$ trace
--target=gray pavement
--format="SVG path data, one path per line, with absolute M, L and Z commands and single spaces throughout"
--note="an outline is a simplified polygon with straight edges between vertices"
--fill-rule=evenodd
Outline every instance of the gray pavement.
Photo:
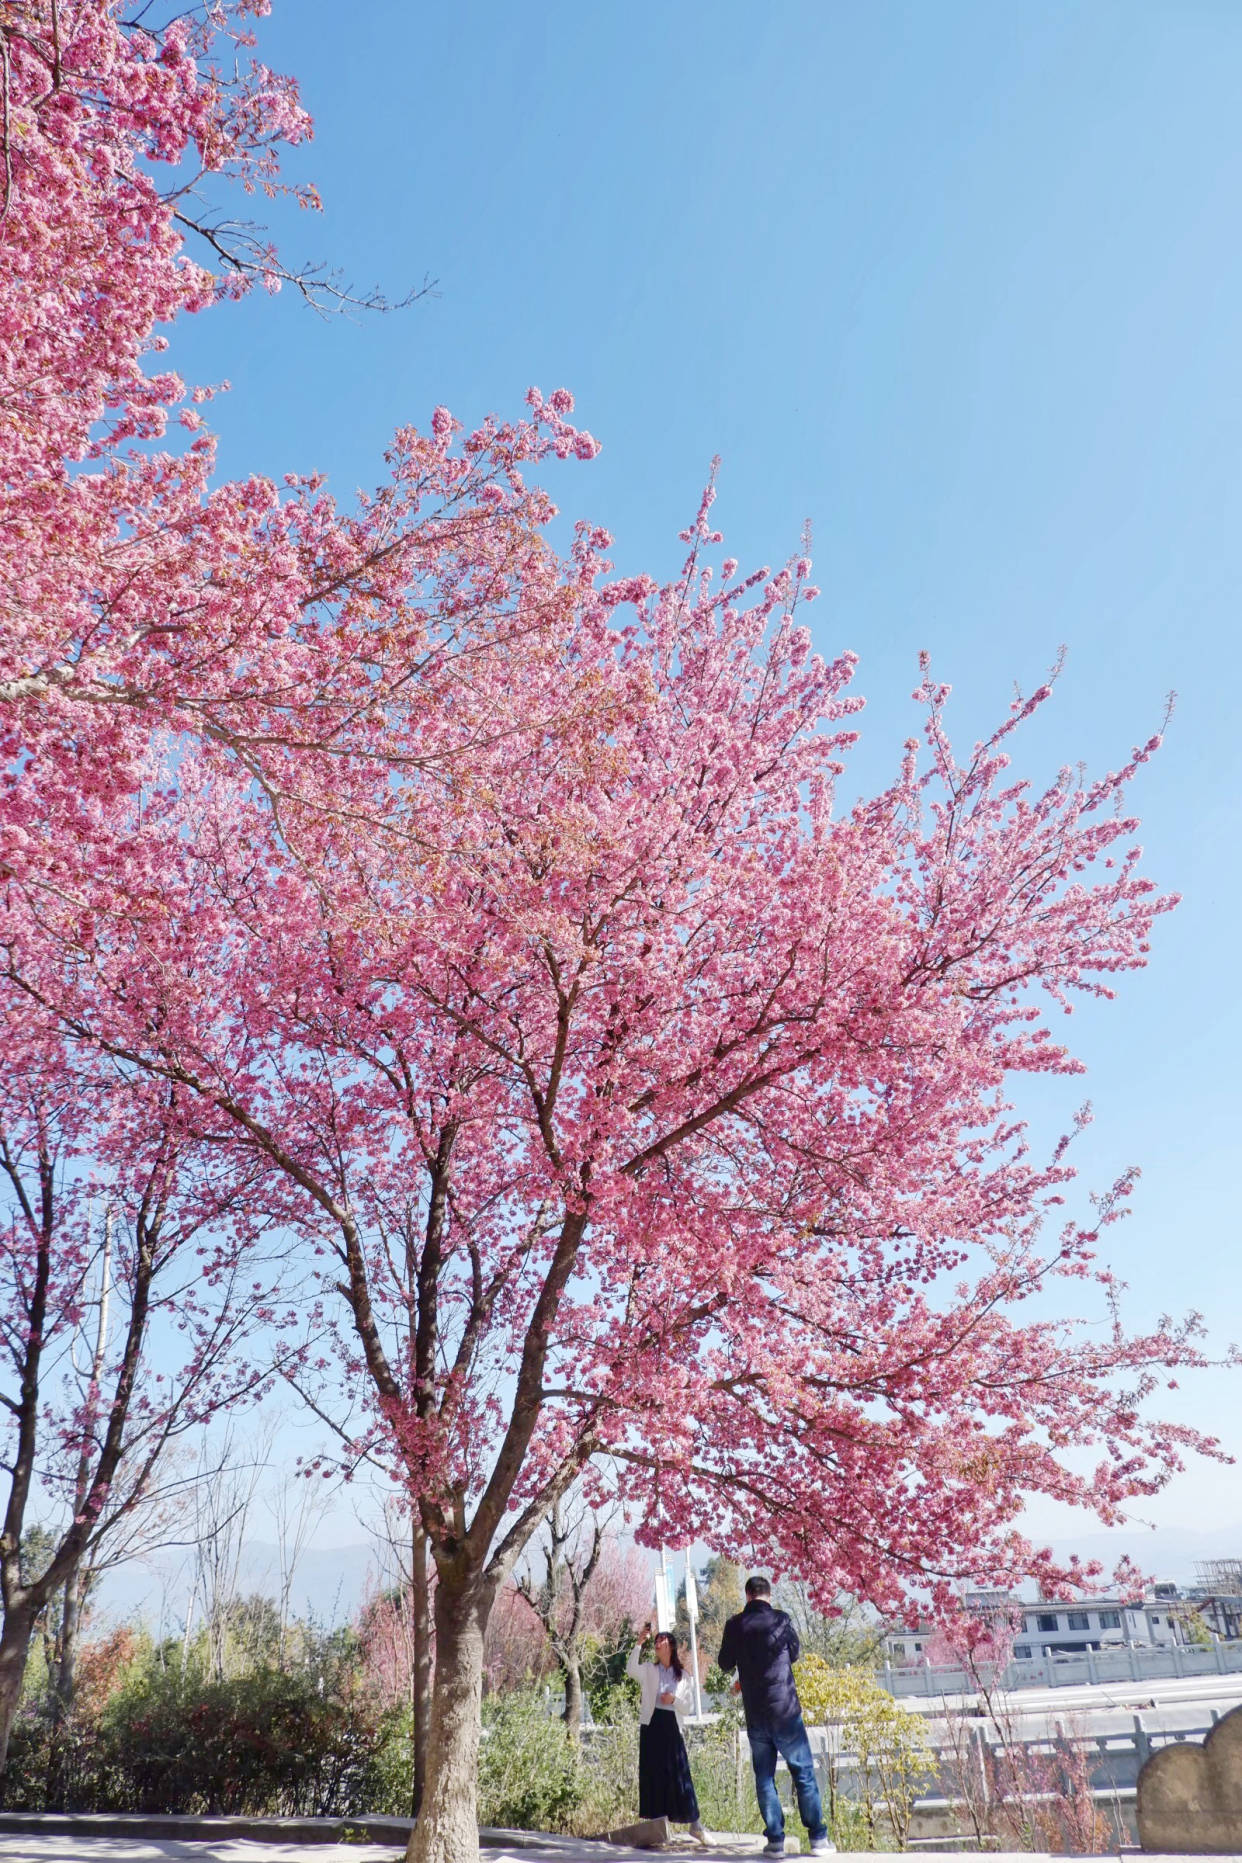
M 0 1834 L 0 1858 L 5 1863 L 391 1863 L 403 1853 L 389 1844 L 290 1843 L 240 1838 L 204 1840 L 134 1836 L 89 1836 L 28 1832 Z M 578 1839 L 539 1838 L 516 1832 L 512 1839 L 484 1845 L 483 1854 L 488 1863 L 650 1863 L 654 1853 Z M 706 1851 L 696 1846 L 669 1845 L 660 1855 L 694 1854 L 705 1859 L 736 1859 L 758 1856 L 763 1839 L 749 1838 L 724 1846 L 714 1845 Z
M 130 1837 L 89 1837 L 23 1833 L 0 1835 L 0 1858 L 5 1863 L 392 1863 L 396 1852 L 387 1845 L 269 1843 L 250 1839 L 197 1840 Z M 487 1863 L 628 1863 L 649 1863 L 654 1853 L 577 1840 L 546 1841 L 531 1849 L 524 1840 L 519 1849 L 485 1847 Z M 990 1863 L 1052 1863 L 1046 1853 L 992 1853 L 988 1853 Z M 757 1856 L 761 1840 L 755 1839 L 753 1848 L 697 1851 L 701 1857 Z M 979 1863 L 978 1853 L 938 1850 L 934 1854 L 950 1863 Z M 1173 1863 L 1149 1856 L 1143 1863 Z
M 396 1854 L 390 1846 L 346 1844 L 275 1844 L 245 1839 L 228 1839 L 217 1842 L 195 1840 L 0 1834 L 0 1858 L 5 1863 L 392 1863 Z M 496 1849 L 488 1845 L 482 1854 L 490 1863 L 648 1863 L 656 1852 L 630 1850 L 578 1840 L 567 1840 L 552 1847 L 545 1843 L 536 1848 Z M 989 1863 L 1054 1863 L 1048 1853 L 988 1853 Z M 930 1853 L 946 1863 L 980 1863 L 977 1852 L 938 1850 Z M 714 1849 L 698 1855 L 719 1858 L 758 1854 L 757 1848 L 747 1851 Z M 1145 1855 L 1141 1863 L 1177 1863 L 1176 1859 Z M 1136 1857 L 1134 1851 L 1104 1853 L 1110 1857 Z
M 100 1820 L 81 1820 L 96 1827 L 85 1831 L 70 1818 L 47 1819 L 5 1813 L 0 1831 L 0 1863 L 399 1863 L 409 1825 L 398 1819 L 380 1842 L 303 1841 L 309 1833 L 212 1834 L 199 1828 L 198 1834 L 158 1834 L 158 1820 L 117 1819 L 112 1831 L 99 1831 Z M 653 1855 L 699 1856 L 707 1863 L 733 1863 L 760 1855 L 763 1839 L 758 1836 L 713 1835 L 708 1849 L 701 1849 L 680 1832 L 660 1853 L 587 1840 L 513 1831 L 482 1832 L 482 1854 L 487 1863 L 649 1863 Z M 1048 1853 L 989 1853 L 989 1863 L 1054 1863 Z M 948 1863 L 979 1863 L 978 1852 L 937 1848 L 924 1852 Z M 1104 1858 L 1135 1858 L 1139 1854 L 1134 1849 L 1101 1853 Z M 1145 1856 L 1141 1863 L 1174 1863 L 1174 1859 Z M 787 1853 L 798 1854 L 792 1837 Z
M 143 1820 L 133 1819 L 134 1828 L 106 1833 L 71 1828 L 70 1818 L 58 1818 L 54 1829 L 39 1828 L 42 1820 L 33 1815 L 21 1830 L 0 1829 L 0 1863 L 204 1863 L 393 1863 L 404 1854 L 406 1832 L 394 1829 L 391 1841 L 367 1842 L 300 1841 L 276 1836 L 169 1835 L 142 1828 Z M 484 1832 L 481 1852 L 488 1863 L 650 1863 L 653 1852 L 596 1841 L 523 1832 Z M 695 1856 L 709 1863 L 733 1863 L 758 1856 L 764 1840 L 759 1836 L 718 1836 L 705 1851 L 681 1833 L 659 1853 L 668 1856 Z M 19 1821 L 12 1813 L 3 1819 L 7 1826 Z
M 277 1844 L 247 1840 L 202 1841 L 135 1837 L 102 1837 L 25 1832 L 0 1834 L 0 1857 L 7 1863 L 172 1863 L 172 1859 L 198 1863 L 310 1863 L 391 1863 L 397 1853 L 389 1846 L 342 1844 L 319 1845 Z
M 62 1834 L 30 1831 L 0 1833 L 0 1863 L 394 1863 L 401 1853 L 390 1844 L 299 1843 L 247 1838 L 200 1839 Z M 522 1833 L 491 1832 L 482 1852 L 487 1863 L 649 1863 L 653 1855 L 697 1855 L 710 1861 L 758 1856 L 762 1839 L 721 1837 L 707 1851 L 680 1841 L 658 1853 L 628 1849 L 599 1842 Z M 1050 1853 L 988 1853 L 989 1863 L 1055 1863 Z M 979 1863 L 978 1852 L 937 1849 L 923 1853 L 949 1863 Z M 1179 1863 L 1178 1859 L 1144 1853 L 1140 1863 Z M 1101 1852 L 1103 1858 L 1139 1859 L 1138 1851 Z M 791 1839 L 788 1854 L 796 1854 Z M 862 1856 L 882 1853 L 853 1853 Z
M 403 1857 L 411 1828 L 409 1819 L 381 1818 L 352 1820 L 299 1819 L 199 1818 L 134 1814 L 57 1814 L 0 1812 L 0 1863 L 68 1863 L 69 1858 L 98 1863 L 150 1863 L 156 1859 L 198 1859 L 200 1863 L 396 1863 Z M 488 1863 L 640 1863 L 654 1852 L 611 1843 L 529 1832 L 492 1829 L 481 1831 L 481 1849 Z M 731 1863 L 758 1856 L 764 1840 L 758 1835 L 716 1834 L 707 1850 L 692 1842 L 684 1831 L 676 1831 L 661 1853 Z

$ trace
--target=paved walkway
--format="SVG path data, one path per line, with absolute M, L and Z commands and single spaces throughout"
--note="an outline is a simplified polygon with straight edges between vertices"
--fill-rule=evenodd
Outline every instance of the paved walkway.
M 68 1836 L 30 1831 L 0 1834 L 1 1863 L 392 1863 L 399 1854 L 389 1845 L 281 1843 L 250 1839 L 202 1840 L 132 1836 Z M 654 1853 L 581 1840 L 544 1838 L 514 1833 L 511 1840 L 485 1844 L 483 1854 L 488 1863 L 650 1863 Z M 724 1840 L 706 1852 L 695 1847 L 695 1854 L 705 1858 L 734 1860 L 759 1855 L 761 1838 Z M 987 1863 L 1053 1863 L 1047 1853 L 991 1853 Z M 948 1863 L 981 1863 L 977 1853 L 937 1850 L 924 1853 Z M 1144 1856 L 1141 1863 L 1181 1863 L 1178 1859 Z M 687 1854 L 680 1845 L 661 1854 Z M 499 1841 L 502 1833 L 488 1834 Z M 1122 1855 L 1137 1857 L 1133 1850 Z
M 188 1863 L 396 1863 L 403 1855 L 409 1826 L 404 1820 L 393 1820 L 394 1829 L 373 1842 L 298 1841 L 297 1836 L 258 1832 L 245 1835 L 211 1834 L 201 1830 L 169 1835 L 166 1826 L 176 1820 L 91 1818 L 92 1830 L 73 1829 L 71 1818 L 46 1819 L 4 1813 L 2 1825 L 24 1829 L 0 1828 L 0 1863 Z M 489 1831 L 482 1833 L 482 1853 L 488 1863 L 650 1863 L 653 1855 L 699 1857 L 705 1863 L 737 1863 L 760 1855 L 762 1836 L 721 1836 L 705 1850 L 681 1833 L 659 1853 L 602 1842 L 524 1832 Z M 122 1827 L 101 1834 L 101 1823 Z
M 409 1822 L 392 1819 L 392 1831 L 372 1832 L 379 1842 L 302 1841 L 311 1834 L 304 1828 L 283 1833 L 251 1829 L 246 1835 L 205 1831 L 201 1820 L 184 1820 L 196 1829 L 169 1835 L 167 1826 L 181 1821 L 134 1818 L 82 1819 L 95 1827 L 85 1831 L 70 1818 L 0 1814 L 0 1863 L 400 1863 Z M 705 1851 L 680 1833 L 662 1852 L 626 1848 L 597 1841 L 522 1832 L 488 1831 L 482 1833 L 482 1853 L 487 1863 L 649 1863 L 654 1855 L 696 1856 L 708 1863 L 732 1863 L 761 1854 L 761 1836 L 715 1836 Z M 987 1863 L 1054 1863 L 1047 1853 L 990 1853 Z M 922 1853 L 948 1863 L 981 1863 L 977 1852 L 933 1849 Z M 1112 1859 L 1138 1858 L 1138 1851 L 1103 1853 Z M 1177 1863 L 1176 1859 L 1148 1855 L 1141 1863 Z
M 394 1863 L 403 1856 L 412 1825 L 408 1819 L 368 1818 L 359 1820 L 202 1818 L 132 1814 L 31 1814 L 0 1812 L 0 1863 L 70 1863 L 76 1859 L 98 1863 L 152 1863 L 158 1859 L 197 1859 L 199 1863 Z M 717 1835 L 707 1850 L 691 1841 L 683 1829 L 659 1853 L 606 1842 L 520 1831 L 482 1830 L 481 1851 L 489 1863 L 651 1863 L 652 1855 L 696 1857 L 708 1863 L 736 1863 L 759 1856 L 763 1845 L 762 1835 Z
M 119 1836 L 58 1835 L 32 1832 L 0 1833 L 0 1859 L 5 1863 L 394 1863 L 403 1853 L 389 1844 L 299 1844 L 240 1838 L 216 1840 Z M 575 1839 L 535 1838 L 515 1833 L 514 1838 L 484 1845 L 483 1854 L 488 1863 L 650 1863 L 654 1855 L 689 1855 L 738 1863 L 738 1859 L 758 1857 L 763 1839 L 746 1839 L 704 1850 L 697 1846 L 669 1846 L 661 1853 Z
M 284 1844 L 232 1838 L 217 1842 L 174 1839 L 63 1836 L 24 1834 L 0 1834 L 0 1858 L 5 1863 L 393 1863 L 398 1854 L 389 1846 L 346 1844 Z M 579 1840 L 552 1842 L 544 1839 L 538 1847 L 484 1848 L 486 1863 L 650 1863 L 654 1855 L 675 1853 L 631 1850 Z M 758 1856 L 762 1841 L 756 1838 L 750 1848 L 695 1850 L 702 1857 L 720 1859 Z M 1045 1853 L 989 1853 L 987 1863 L 1052 1863 Z M 978 1853 L 938 1851 L 926 1853 L 949 1863 L 979 1863 Z M 1175 1859 L 1143 1858 L 1142 1863 L 1175 1863 Z

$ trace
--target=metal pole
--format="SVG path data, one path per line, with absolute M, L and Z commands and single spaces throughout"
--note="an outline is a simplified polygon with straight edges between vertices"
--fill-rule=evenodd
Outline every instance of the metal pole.
M 701 1719 L 703 1712 L 698 1656 L 697 1635 L 697 1589 L 689 1553 L 687 1551 L 685 1584 L 687 1613 L 689 1624 L 691 1657 L 696 1717 Z
M 655 1628 L 657 1632 L 670 1632 L 674 1625 L 673 1601 L 670 1584 L 667 1551 L 661 1547 L 661 1565 L 655 1581 L 656 1617 Z

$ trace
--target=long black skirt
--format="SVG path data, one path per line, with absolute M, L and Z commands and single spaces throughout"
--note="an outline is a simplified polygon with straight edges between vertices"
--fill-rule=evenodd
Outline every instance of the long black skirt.
M 641 1727 L 639 1735 L 639 1816 L 644 1819 L 664 1816 L 675 1822 L 698 1823 L 699 1810 L 685 1745 L 675 1712 L 671 1709 L 656 1707 L 648 1725 Z

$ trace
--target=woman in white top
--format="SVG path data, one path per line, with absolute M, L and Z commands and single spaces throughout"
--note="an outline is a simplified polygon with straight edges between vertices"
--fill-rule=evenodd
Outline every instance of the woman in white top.
M 645 1654 L 652 1635 L 652 1623 L 647 1621 L 640 1644 L 630 1651 L 626 1672 L 639 1682 L 641 1692 L 639 1756 L 639 1813 L 642 1818 L 666 1817 L 672 1822 L 688 1822 L 691 1836 L 706 1845 L 681 1724 L 692 1702 L 692 1682 L 682 1665 L 675 1636 L 663 1632 L 654 1637 L 654 1655 Z

